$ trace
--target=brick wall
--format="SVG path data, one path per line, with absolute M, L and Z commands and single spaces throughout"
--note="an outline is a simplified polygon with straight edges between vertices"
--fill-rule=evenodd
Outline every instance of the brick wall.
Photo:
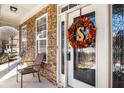
M 25 57 L 27 61 L 27 59 L 30 60 L 34 59 L 35 55 L 35 27 L 36 29 L 35 24 L 35 20 L 39 17 L 45 14 L 46 13 L 48 13 L 48 39 L 49 37 L 48 44 L 48 62 L 46 65 L 45 63 L 43 69 L 41 69 L 41 74 L 49 80 L 54 84 L 56 84 L 56 58 L 57 53 L 56 52 L 57 36 L 57 5 L 55 4 L 52 4 L 48 5 L 48 6 L 44 8 L 39 12 L 29 19 L 19 26 L 20 28 L 25 25 L 27 25 L 27 52 L 24 58 L 25 60 Z M 21 38 L 21 32 L 20 34 L 20 40 Z M 20 43 L 20 48 L 21 46 L 21 41 Z

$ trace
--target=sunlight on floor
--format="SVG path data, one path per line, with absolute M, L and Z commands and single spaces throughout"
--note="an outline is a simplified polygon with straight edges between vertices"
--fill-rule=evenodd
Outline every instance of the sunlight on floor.
M 8 65 L 4 64 L 0 65 L 0 72 L 6 69 L 7 67 L 8 69 Z
M 0 79 L 0 83 L 1 82 L 10 78 L 15 75 L 16 75 L 17 71 L 16 73 L 17 69 L 15 66 L 15 68 L 11 70 Z M 22 68 L 23 68 L 27 66 L 26 62 L 25 65 L 24 63 L 22 67 L 20 66 L 17 67 Z M 14 62 L 10 64 L 10 67 L 14 64 L 16 63 Z M 8 68 L 8 64 L 5 64 L 5 67 Z
M 0 72 L 8 68 L 8 63 L 0 65 Z M 13 62 L 14 63 L 10 63 L 9 66 L 11 66 L 15 63 Z
M 4 71 L 6 68 L 8 71 L 7 75 L 6 73 L 1 79 L 0 77 L 0 82 L 1 82 L 12 77 L 12 76 L 16 75 L 16 69 L 17 63 L 21 62 L 20 61 L 20 58 L 17 58 L 19 59 L 14 61 L 10 63 L 9 62 L 9 66 L 8 68 L 8 63 L 6 64 L 0 65 L 0 72 Z M 14 65 L 14 69 L 13 67 Z M 11 71 L 11 69 L 12 69 L 12 70 Z
M 8 68 L 8 63 L 0 65 L 0 72 Z M 19 62 L 19 61 L 22 59 L 18 57 L 17 56 L 18 60 L 14 61 L 10 63 L 9 62 L 9 67 L 10 67 L 14 64 Z
M 12 77 L 12 76 L 16 75 L 16 68 L 15 68 L 9 72 L 0 79 L 0 83 L 1 82 Z

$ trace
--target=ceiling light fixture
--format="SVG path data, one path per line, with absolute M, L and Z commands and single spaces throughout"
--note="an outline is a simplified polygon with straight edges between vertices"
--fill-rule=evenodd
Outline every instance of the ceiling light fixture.
M 10 6 L 10 11 L 15 13 L 18 9 L 16 7 L 12 6 Z

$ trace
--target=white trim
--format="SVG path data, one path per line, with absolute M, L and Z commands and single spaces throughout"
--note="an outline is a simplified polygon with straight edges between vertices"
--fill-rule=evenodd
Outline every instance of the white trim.
M 64 87 L 67 87 L 68 85 L 68 63 L 67 58 L 68 46 L 67 39 L 66 32 L 68 28 L 68 15 L 65 15 L 65 46 L 64 44 L 65 48 L 65 54 L 64 52 L 65 61 L 64 59 L 65 65 L 65 82 Z
M 48 13 L 46 13 L 42 15 L 36 19 L 36 21 L 46 16 L 48 16 Z
M 97 64 L 97 77 L 96 79 L 97 85 L 96 87 L 104 88 L 108 88 L 109 86 L 109 56 L 108 58 L 109 54 L 108 56 L 109 52 L 108 53 L 109 49 L 109 45 L 108 47 L 109 39 L 109 35 L 108 37 L 109 31 L 109 22 L 108 5 L 95 5 L 98 7 L 96 11 L 96 15 L 97 21 L 96 25 L 98 29 L 96 34 L 97 34 L 96 36 L 97 40 L 96 38 L 97 46 L 96 44 L 97 50 L 96 49 L 97 53 L 96 56 L 97 60 L 96 58 Z M 102 10 L 102 15 L 100 15 L 101 12 L 100 11 Z M 102 19 L 102 25 L 101 23 L 100 19 L 101 21 Z M 99 8 L 100 6 L 100 10 Z M 101 37 L 102 35 L 102 39 Z M 102 40 L 102 44 L 101 42 Z
M 113 52 L 113 45 L 112 47 L 113 43 L 112 30 L 112 5 L 109 5 L 109 17 L 110 15 L 109 20 L 109 25 L 110 27 L 109 30 L 110 28 L 109 32 L 110 30 L 109 34 L 110 38 L 109 36 L 110 39 L 109 44 L 110 51 L 109 49 L 109 62 L 110 60 L 109 69 L 110 67 L 109 72 L 109 82 L 110 80 L 109 84 L 110 82 L 109 87 L 112 88 L 113 86 L 113 71 L 112 73 L 113 69 L 113 56 L 112 58 Z

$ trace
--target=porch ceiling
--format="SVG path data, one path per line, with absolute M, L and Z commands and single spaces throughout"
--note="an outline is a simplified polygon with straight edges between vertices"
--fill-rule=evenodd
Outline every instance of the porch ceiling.
M 21 23 L 23 22 L 32 16 L 42 8 L 46 5 L 40 4 L 1 4 L 0 7 L 0 26 L 4 25 L 8 25 L 17 26 Z M 10 6 L 13 6 L 17 8 L 17 11 L 15 12 L 10 11 Z

